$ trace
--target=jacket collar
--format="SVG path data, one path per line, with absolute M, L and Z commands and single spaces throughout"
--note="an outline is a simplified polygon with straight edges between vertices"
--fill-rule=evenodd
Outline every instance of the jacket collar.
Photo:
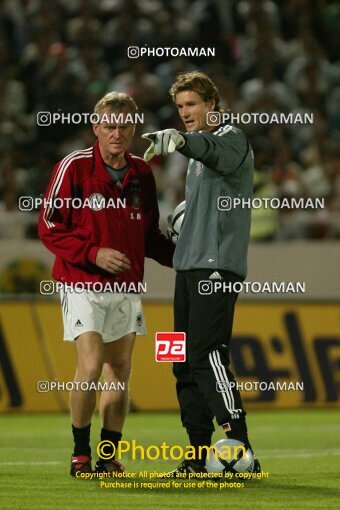
M 110 183 L 112 182 L 112 178 L 109 174 L 106 169 L 99 149 L 99 144 L 97 140 L 93 147 L 94 161 L 93 175 L 98 180 Z M 136 166 L 134 163 L 130 153 L 127 150 L 124 154 L 126 160 L 129 166 L 129 169 L 125 177 L 124 182 L 131 179 L 138 175 L 138 171 Z

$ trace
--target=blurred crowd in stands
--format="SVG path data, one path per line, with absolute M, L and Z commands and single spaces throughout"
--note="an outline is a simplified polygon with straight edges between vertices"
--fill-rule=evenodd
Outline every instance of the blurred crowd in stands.
M 134 98 L 144 116 L 144 125 L 138 125 L 131 152 L 142 156 L 147 145 L 140 137 L 142 133 L 171 127 L 183 129 L 168 92 L 177 72 L 199 69 L 208 73 L 217 84 L 224 106 L 234 113 L 251 112 L 297 112 L 314 114 L 314 124 L 268 125 L 240 125 L 249 136 L 255 156 L 254 196 L 273 197 L 323 197 L 327 207 L 317 210 L 262 210 L 253 212 L 252 241 L 308 239 L 340 239 L 340 5 L 338 1 L 316 0 L 229 0 L 0 0 L 0 211 L 0 238 L 36 237 L 36 212 L 24 213 L 18 210 L 19 196 L 39 197 L 45 190 L 56 162 L 72 151 L 92 146 L 94 139 L 90 124 L 38 126 L 36 116 L 39 111 L 71 113 L 93 111 L 94 104 L 107 92 L 113 90 L 126 92 Z M 153 159 L 152 165 L 156 179 L 163 228 L 167 216 L 183 198 L 187 159 L 176 152 L 172 157 Z M 128 59 L 127 50 L 130 45 L 144 47 L 215 47 L 215 58 L 157 57 Z

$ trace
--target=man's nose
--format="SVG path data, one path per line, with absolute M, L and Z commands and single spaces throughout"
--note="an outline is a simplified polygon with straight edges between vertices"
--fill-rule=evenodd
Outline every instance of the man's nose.
M 120 130 L 118 127 L 112 131 L 112 134 L 115 139 L 119 139 L 120 138 L 120 134 L 121 134 Z

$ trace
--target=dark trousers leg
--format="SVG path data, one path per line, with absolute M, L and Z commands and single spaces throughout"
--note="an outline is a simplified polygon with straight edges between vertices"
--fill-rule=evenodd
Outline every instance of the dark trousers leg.
M 238 295 L 233 292 L 219 292 L 205 295 L 201 295 L 198 291 L 200 280 L 208 280 L 211 270 L 199 270 L 178 273 L 176 281 L 175 306 L 175 331 L 187 331 L 187 364 L 175 364 L 174 373 L 177 379 L 177 392 L 181 409 L 183 425 L 188 429 L 195 427 L 205 431 L 208 424 L 207 417 L 215 416 L 218 424 L 222 425 L 228 423 L 234 428 L 238 429 L 241 422 L 245 423 L 244 418 L 246 414 L 243 408 L 239 391 L 233 385 L 235 379 L 229 368 L 229 355 L 235 303 Z M 224 274 L 224 281 L 228 281 L 228 275 Z
M 221 290 L 215 293 L 207 294 L 200 294 L 198 290 L 200 281 L 208 280 L 211 270 L 200 270 L 198 271 L 191 271 L 187 274 L 190 291 L 190 306 L 189 327 L 190 335 L 189 358 L 192 372 L 204 398 L 209 405 L 219 425 L 230 423 L 243 418 L 246 414 L 243 408 L 240 393 L 236 388 L 235 379 L 229 367 L 230 363 L 229 357 L 234 313 L 234 309 L 238 295 L 238 293 Z M 237 279 L 221 271 L 225 283 L 236 281 Z
M 202 393 L 198 384 L 194 377 L 189 361 L 190 357 L 188 351 L 190 339 L 189 324 L 190 311 L 189 290 L 187 285 L 185 273 L 177 273 L 174 306 L 175 331 L 185 332 L 187 337 L 187 350 L 186 363 L 173 363 L 173 372 L 177 381 L 176 385 L 177 395 L 180 407 L 182 424 L 187 429 L 189 436 L 197 431 L 211 436 L 214 430 L 213 419 L 213 414 L 203 397 Z

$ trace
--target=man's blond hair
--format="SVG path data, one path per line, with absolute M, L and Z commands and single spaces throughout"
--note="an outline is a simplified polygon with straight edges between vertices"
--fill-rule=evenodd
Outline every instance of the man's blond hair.
M 94 108 L 94 113 L 101 114 L 104 110 L 115 111 L 126 111 L 129 113 L 137 113 L 138 108 L 134 100 L 127 94 L 113 91 L 108 93 L 100 99 L 97 103 Z
M 214 83 L 208 75 L 199 71 L 193 71 L 185 73 L 182 72 L 176 75 L 176 80 L 169 91 L 173 101 L 176 102 L 176 95 L 181 92 L 186 91 L 194 91 L 206 102 L 213 101 L 215 104 L 214 111 L 220 111 L 220 101 L 218 89 Z

